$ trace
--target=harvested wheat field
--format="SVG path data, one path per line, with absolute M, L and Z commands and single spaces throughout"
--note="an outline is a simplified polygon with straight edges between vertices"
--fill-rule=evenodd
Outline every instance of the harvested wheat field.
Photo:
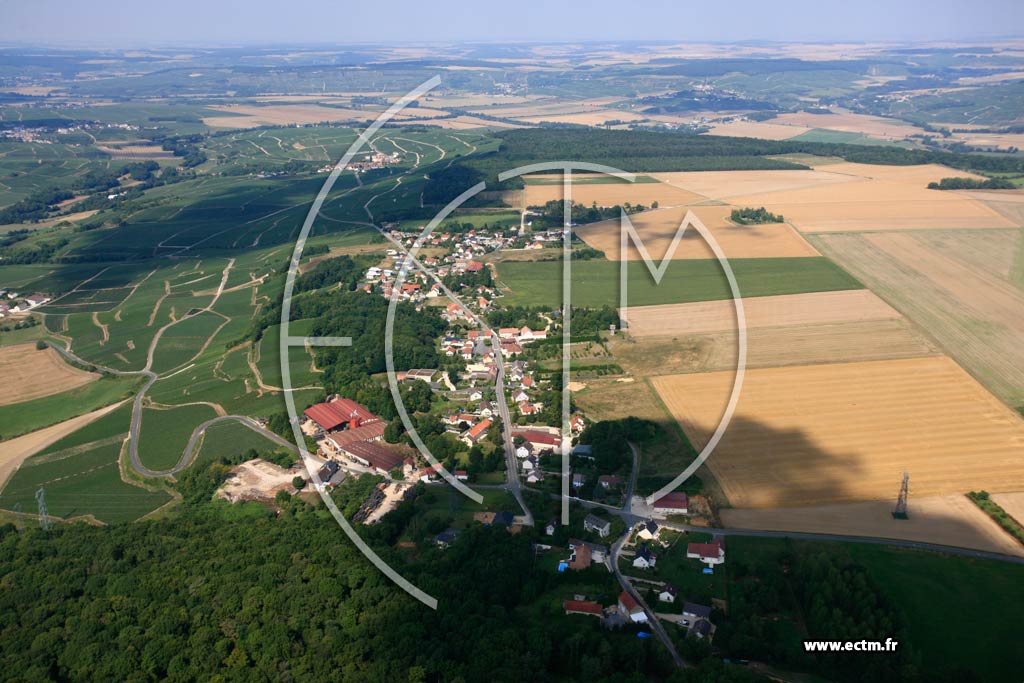
M 1024 421 L 947 357 L 921 358 L 747 370 L 735 417 L 708 463 L 730 503 L 736 507 L 783 507 L 891 499 L 904 469 L 909 471 L 918 496 L 947 495 L 982 488 L 993 492 L 1024 490 Z M 657 377 L 651 383 L 695 446 L 702 449 L 719 423 L 735 376 L 731 371 Z
M 768 140 L 785 140 L 810 131 L 810 127 L 795 125 L 781 125 L 776 123 L 753 121 L 729 121 L 731 122 L 713 124 L 708 134 L 713 135 L 754 138 Z
M 225 112 L 224 116 L 203 117 L 203 123 L 211 127 L 230 128 L 252 128 L 263 126 L 315 123 L 327 121 L 334 122 L 362 121 L 375 118 L 378 112 L 363 110 L 354 110 L 320 106 L 315 104 L 258 105 L 211 105 L 210 108 Z
M 751 328 L 758 327 L 821 324 L 899 318 L 900 314 L 870 291 L 863 289 L 760 297 L 743 299 L 746 327 Z M 635 337 L 682 335 L 736 329 L 735 304 L 730 300 L 634 307 L 628 309 L 629 333 Z
M 599 108 L 582 112 L 561 114 L 550 114 L 520 117 L 517 119 L 525 123 L 563 123 L 592 126 L 600 126 L 610 121 L 632 122 L 644 119 L 644 116 L 617 109 L 603 109 Z
M 992 500 L 996 503 L 1020 524 L 1024 525 L 1024 491 L 1008 493 L 998 493 L 991 496 Z
M 862 134 L 877 138 L 891 140 L 901 140 L 910 135 L 926 132 L 924 130 L 895 119 L 845 112 L 818 114 L 806 112 L 783 113 L 770 121 L 774 124 L 796 126 L 817 129 L 822 129 Z
M 781 214 L 801 232 L 860 231 L 959 228 L 999 228 L 1016 227 L 1015 223 L 983 203 L 961 193 L 927 189 L 927 184 L 945 177 L 970 175 L 962 172 L 935 165 L 909 166 L 883 166 L 844 163 L 822 166 L 822 171 L 852 180 L 839 185 L 821 185 L 778 191 L 761 192 L 730 197 L 730 203 L 741 206 L 764 206 L 773 212 Z
M 723 206 L 684 206 L 646 211 L 628 216 L 629 220 L 642 240 L 650 256 L 659 261 L 666 255 L 677 231 L 688 211 L 692 211 L 710 231 L 727 258 L 754 258 L 819 256 L 818 252 L 788 225 L 783 223 L 749 226 L 734 225 L 727 219 L 733 207 Z M 576 233 L 589 245 L 603 251 L 608 260 L 620 260 L 620 219 L 612 219 L 577 228 Z M 672 259 L 715 259 L 715 254 L 696 228 L 688 226 Z M 642 260 L 640 252 L 630 240 L 626 260 Z
M 0 374 L 4 379 L 4 391 L 0 393 L 0 405 L 9 405 L 59 393 L 78 387 L 98 379 L 100 375 L 76 368 L 64 362 L 61 356 L 51 348 L 40 350 L 36 349 L 34 344 L 19 344 L 0 348 Z
M 891 516 L 898 482 L 893 487 L 893 500 L 814 506 L 802 508 L 758 509 L 727 509 L 720 511 L 724 525 L 733 528 L 862 536 L 905 540 L 968 548 L 1024 557 L 1024 546 L 1015 540 L 964 495 L 917 497 L 914 493 L 914 479 L 911 477 L 910 516 L 905 520 L 896 520 Z
M 577 181 L 571 188 L 571 196 L 574 201 L 585 206 L 590 206 L 595 203 L 599 206 L 614 206 L 628 204 L 650 206 L 657 201 L 661 207 L 677 206 L 703 201 L 704 197 L 689 191 L 663 183 L 647 182 L 630 182 L 619 181 L 612 177 L 593 174 L 572 174 Z M 564 192 L 561 175 L 539 174 L 530 177 L 545 181 L 558 181 L 554 184 L 527 184 L 524 189 L 527 206 L 540 206 L 552 200 L 562 201 Z M 601 177 L 608 178 L 609 182 L 594 183 L 586 181 Z
M 941 354 L 938 348 L 902 318 L 834 323 L 748 328 L 746 368 L 758 368 L 922 357 Z M 609 343 L 616 363 L 633 375 L 651 377 L 659 375 L 734 370 L 739 362 L 736 330 L 725 330 L 674 337 L 650 337 Z
M 998 396 L 1013 406 L 1024 406 L 1024 347 L 1019 341 L 1024 338 L 1024 292 L 1020 285 L 1022 252 L 1019 231 L 1006 231 L 1002 238 L 996 231 L 979 233 L 979 240 L 972 237 L 974 231 L 946 232 L 939 231 L 924 233 L 893 233 L 817 235 L 813 240 L 821 251 L 885 299 L 910 320 L 925 330 L 955 359 Z M 1018 246 L 1012 253 L 1008 248 L 1010 244 Z M 1002 248 L 1006 253 L 995 256 Z
M 748 195 L 758 193 L 772 193 L 812 187 L 829 186 L 856 181 L 857 178 L 848 173 L 830 173 L 826 170 L 831 166 L 823 164 L 820 169 L 806 170 L 740 171 L 676 172 L 651 173 L 647 174 L 663 182 L 689 191 L 710 199 L 727 200 L 731 197 Z

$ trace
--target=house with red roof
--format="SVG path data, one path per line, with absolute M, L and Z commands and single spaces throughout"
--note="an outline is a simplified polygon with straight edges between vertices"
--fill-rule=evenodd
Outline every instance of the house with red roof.
M 697 559 L 706 564 L 710 567 L 716 565 L 723 564 L 725 560 L 725 552 L 724 545 L 721 540 L 714 540 L 709 543 L 689 543 L 687 546 L 687 559 Z
M 460 438 L 468 445 L 472 445 L 477 443 L 485 437 L 492 423 L 492 419 L 484 419 L 462 434 Z
M 601 618 L 603 615 L 603 609 L 601 605 L 592 601 L 567 600 L 563 602 L 563 607 L 565 615 L 576 614 L 580 614 L 594 616 Z
M 620 612 L 633 623 L 645 623 L 648 621 L 646 613 L 633 596 L 624 589 L 619 596 L 617 606 Z
M 664 515 L 687 514 L 688 510 L 688 499 L 686 494 L 682 492 L 672 492 L 656 500 L 653 504 L 654 513 Z

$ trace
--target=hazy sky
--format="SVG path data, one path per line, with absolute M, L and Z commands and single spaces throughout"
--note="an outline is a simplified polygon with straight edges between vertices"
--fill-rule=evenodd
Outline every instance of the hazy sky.
M 0 0 L 0 41 L 122 45 L 185 43 L 336 43 L 475 40 L 480 41 L 674 40 L 727 42 L 746 40 L 794 41 L 976 39 L 1024 34 L 1024 0 L 1011 0 L 763 0 L 640 0 L 540 1 L 530 0 L 457 2 L 450 0 L 252 0 L 237 2 L 207 0 Z

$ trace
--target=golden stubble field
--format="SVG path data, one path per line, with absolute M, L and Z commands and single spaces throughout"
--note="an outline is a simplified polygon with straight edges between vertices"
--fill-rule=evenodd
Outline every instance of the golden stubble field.
M 571 190 L 571 196 L 574 201 L 588 207 L 595 203 L 602 207 L 628 204 L 650 206 L 657 201 L 660 207 L 666 207 L 682 205 L 703 201 L 704 197 L 695 193 L 663 183 L 635 183 L 620 182 L 586 183 L 573 183 Z M 564 194 L 561 175 L 539 174 L 532 177 L 548 181 L 556 181 L 557 184 L 527 184 L 524 189 L 526 206 L 541 206 L 550 201 L 562 201 Z M 593 174 L 574 174 L 575 179 L 582 180 L 599 177 Z
M 819 256 L 818 252 L 786 223 L 742 226 L 731 223 L 728 219 L 733 207 L 715 205 L 711 206 L 685 206 L 661 208 L 630 215 L 628 219 L 642 239 L 650 256 L 659 261 L 666 255 L 677 231 L 688 211 L 692 211 L 708 229 L 727 258 L 751 258 Z M 608 260 L 621 260 L 620 219 L 612 219 L 577 228 L 576 233 L 589 245 L 603 251 Z M 695 227 L 688 227 L 674 254 L 673 259 L 715 259 L 715 254 Z M 631 241 L 625 256 L 626 260 L 641 260 L 640 252 Z
M 935 165 L 909 166 L 884 166 L 844 163 L 835 163 L 821 167 L 823 172 L 848 177 L 849 183 L 816 185 L 779 191 L 759 191 L 731 196 L 729 202 L 742 206 L 765 206 L 772 212 L 781 214 L 801 232 L 830 232 L 962 228 L 998 228 L 1019 227 L 1015 223 L 982 202 L 961 193 L 926 189 L 928 183 L 952 176 L 971 176 L 964 172 Z
M 949 495 L 982 488 L 994 492 L 1024 490 L 1024 419 L 995 398 L 949 358 L 939 357 L 829 364 L 747 370 L 737 411 L 722 441 L 708 463 L 730 503 L 735 507 L 768 508 L 893 499 L 903 471 L 909 471 L 916 496 Z M 697 449 L 704 446 L 722 416 L 734 377 L 733 371 L 655 377 L 650 382 Z
M 1024 556 L 1024 547 L 998 525 L 964 495 L 920 497 L 912 494 L 910 500 L 910 517 L 905 520 L 896 520 L 891 515 L 895 500 L 824 505 L 795 508 L 757 509 L 726 509 L 721 511 L 721 519 L 726 526 L 735 528 L 876 537 L 933 543 L 1019 556 Z
M 937 347 L 909 324 L 899 313 L 868 290 L 847 290 L 743 299 L 747 333 L 747 368 L 755 368 L 920 357 L 939 354 Z M 732 370 L 737 367 L 737 324 L 733 301 L 719 301 L 639 307 L 629 309 L 629 337 L 610 341 L 617 362 L 631 373 L 641 376 Z
M 823 324 L 899 318 L 900 314 L 869 290 L 863 289 L 759 297 L 742 299 L 747 328 L 773 326 Z M 672 336 L 736 329 L 735 303 L 731 300 L 712 301 L 637 307 L 628 309 L 629 332 L 633 337 Z
M 98 374 L 79 369 L 65 363 L 59 354 L 52 349 L 37 350 L 33 344 L 19 344 L 0 348 L 0 377 L 4 377 L 4 390 L 0 394 L 0 405 L 11 405 L 67 391 L 91 382 L 99 378 Z
M 944 231 L 817 235 L 811 238 L 821 251 L 890 303 L 914 323 L 925 330 L 955 359 L 998 396 L 1013 406 L 1024 406 L 1024 288 L 1024 257 L 1019 229 L 995 231 Z

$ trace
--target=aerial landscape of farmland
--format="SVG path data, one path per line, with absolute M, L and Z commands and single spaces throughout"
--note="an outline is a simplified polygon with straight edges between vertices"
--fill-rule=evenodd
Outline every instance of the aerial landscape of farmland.
M 5 5 L 0 30 L 0 611 L 0 681 L 518 681 L 815 683 L 1020 681 L 1024 571 L 1024 38 L 1007 34 L 1024 20 L 1024 7 L 986 0 L 977 7 L 934 8 L 919 2 L 846 6 L 796 2 L 790 18 L 759 2 L 705 7 L 520 4 L 517 9 L 405 3 L 354 7 L 304 0 L 286 11 L 258 0 L 246 11 L 218 2 L 132 9 L 100 3 Z

